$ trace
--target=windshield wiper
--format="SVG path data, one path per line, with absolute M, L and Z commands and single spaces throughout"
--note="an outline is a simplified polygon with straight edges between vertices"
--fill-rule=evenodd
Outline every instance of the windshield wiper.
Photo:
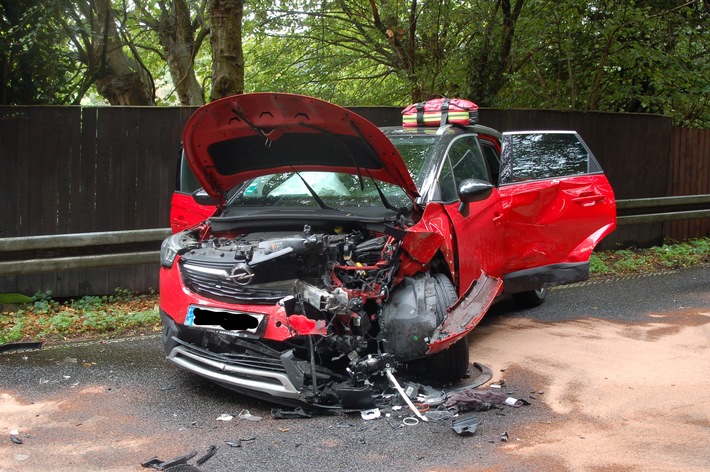
M 312 188 L 297 170 L 292 166 L 291 167 L 292 171 L 299 177 L 307 189 L 321 209 L 327 210 L 331 210 L 340 212 L 341 210 L 328 206 L 321 198 Z
M 370 175 L 368 170 L 368 175 L 370 178 L 377 191 L 381 201 L 387 209 L 399 212 L 401 211 L 401 208 L 398 208 L 392 205 L 388 200 L 375 179 Z

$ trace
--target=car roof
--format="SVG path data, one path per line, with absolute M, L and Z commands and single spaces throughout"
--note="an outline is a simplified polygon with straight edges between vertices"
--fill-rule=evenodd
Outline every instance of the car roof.
M 384 134 L 389 136 L 402 135 L 442 135 L 446 133 L 453 133 L 457 134 L 467 132 L 471 132 L 493 136 L 499 140 L 502 138 L 502 133 L 492 128 L 480 124 L 463 126 L 448 124 L 440 127 L 413 127 L 395 126 L 381 127 L 380 129 Z

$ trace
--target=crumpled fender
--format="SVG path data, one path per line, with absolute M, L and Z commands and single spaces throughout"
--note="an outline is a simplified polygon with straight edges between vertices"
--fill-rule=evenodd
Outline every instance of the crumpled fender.
M 404 275 L 409 276 L 426 271 L 427 265 L 442 245 L 444 238 L 441 234 L 435 232 L 418 230 L 414 231 L 408 230 L 402 241 L 403 257 L 401 257 L 401 270 Z
M 432 259 L 440 250 L 449 266 L 450 273 L 455 277 L 453 240 L 451 222 L 442 204 L 431 203 L 426 205 L 423 216 L 417 224 L 407 229 L 402 241 L 401 271 L 403 275 L 409 276 L 426 271 Z
M 447 309 L 448 314 L 444 321 L 436 328 L 428 343 L 427 355 L 431 355 L 446 349 L 467 335 L 481 320 L 495 299 L 502 291 L 503 283 L 501 279 L 482 273 L 480 277 L 474 281 L 465 293 L 458 299 L 456 303 Z

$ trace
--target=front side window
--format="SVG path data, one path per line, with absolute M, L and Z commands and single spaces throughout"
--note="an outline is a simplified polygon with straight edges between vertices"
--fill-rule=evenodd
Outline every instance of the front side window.
M 452 142 L 445 157 L 444 164 L 440 173 L 439 184 L 442 201 L 454 201 L 458 199 L 458 190 L 462 182 L 468 179 L 476 179 L 486 181 L 490 181 L 488 170 L 477 140 L 475 136 L 464 136 Z

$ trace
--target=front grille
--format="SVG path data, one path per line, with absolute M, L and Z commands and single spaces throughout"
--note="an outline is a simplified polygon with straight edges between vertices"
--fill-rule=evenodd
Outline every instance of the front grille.
M 292 290 L 281 288 L 263 288 L 255 286 L 244 286 L 239 284 L 224 275 L 229 273 L 234 265 L 233 261 L 219 262 L 211 261 L 207 263 L 193 259 L 186 263 L 184 259 L 180 261 L 180 270 L 183 282 L 189 289 L 203 296 L 229 303 L 273 304 L 293 292 Z M 195 267 L 211 270 L 215 273 L 210 273 L 195 269 Z

